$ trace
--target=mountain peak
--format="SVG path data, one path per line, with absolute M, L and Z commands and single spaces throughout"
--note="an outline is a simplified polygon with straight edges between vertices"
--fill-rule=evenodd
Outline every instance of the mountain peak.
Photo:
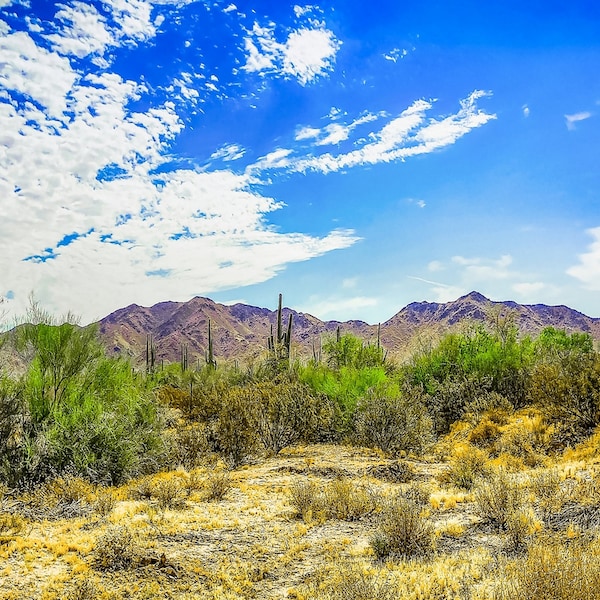
M 491 301 L 486 297 L 480 293 L 476 291 L 471 291 L 471 292 L 459 298 L 458 301 L 465 300 L 469 300 L 473 302 L 480 303 L 487 303 Z

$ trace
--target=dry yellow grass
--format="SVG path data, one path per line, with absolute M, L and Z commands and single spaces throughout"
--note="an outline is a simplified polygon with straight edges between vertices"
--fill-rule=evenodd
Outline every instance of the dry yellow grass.
M 581 526 L 600 516 L 600 481 L 594 452 L 585 448 L 556 460 L 553 467 L 526 468 L 510 474 L 523 493 L 523 503 L 502 526 L 491 527 L 478 515 L 474 491 L 456 488 L 442 473 L 453 466 L 446 462 L 407 460 L 413 481 L 398 484 L 382 476 L 390 462 L 375 451 L 339 446 L 316 445 L 286 449 L 279 456 L 226 473 L 221 465 L 158 474 L 117 489 L 93 489 L 78 481 L 54 483 L 45 490 L 77 502 L 81 513 L 58 518 L 56 505 L 50 518 L 27 513 L 26 505 L 11 497 L 0 499 L 0 600 L 148 600 L 161 597 L 173 600 L 284 599 L 325 600 L 467 598 L 478 600 L 493 598 L 504 579 L 511 578 L 515 586 L 526 585 L 514 575 L 534 562 L 543 539 L 562 549 L 556 556 L 567 556 L 569 544 L 581 544 L 587 558 L 600 554 L 597 529 Z M 381 523 L 381 506 L 399 494 L 423 500 L 420 516 L 433 528 L 435 552 L 422 558 L 378 560 L 370 542 Z M 333 509 L 312 518 L 299 516 L 289 496 L 294 483 L 311 481 Z M 449 453 L 451 461 L 464 458 L 467 468 L 486 466 L 477 477 L 486 477 L 488 461 L 485 451 L 475 452 L 462 440 L 459 453 Z M 339 498 L 359 501 L 360 511 L 338 507 Z M 221 498 L 209 499 L 208 485 L 227 487 Z M 120 551 L 121 562 L 113 558 Z

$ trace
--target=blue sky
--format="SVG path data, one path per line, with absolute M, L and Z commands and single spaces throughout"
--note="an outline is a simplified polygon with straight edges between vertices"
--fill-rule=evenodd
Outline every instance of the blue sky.
M 143 305 L 204 295 L 225 303 L 239 301 L 272 308 L 280 291 L 289 306 L 325 319 L 384 321 L 411 301 L 450 301 L 474 289 L 495 300 L 567 305 L 600 318 L 600 5 L 594 1 L 442 1 L 320 2 L 309 5 L 278 1 L 107 0 L 103 2 L 0 0 L 0 307 L 10 315 L 23 314 L 31 292 L 53 313 L 75 312 L 87 323 L 133 302 Z

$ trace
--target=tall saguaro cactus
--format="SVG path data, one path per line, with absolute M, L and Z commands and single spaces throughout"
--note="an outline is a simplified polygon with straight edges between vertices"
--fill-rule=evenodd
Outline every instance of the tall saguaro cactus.
M 293 314 L 290 312 L 286 331 L 283 330 L 283 298 L 280 292 L 279 297 L 277 315 L 277 328 L 275 337 L 272 324 L 270 335 L 267 340 L 268 350 L 276 360 L 284 360 L 290 358 L 291 350 L 291 343 L 293 324 Z
M 156 359 L 156 348 L 154 343 L 152 334 L 147 334 L 146 341 L 146 357 L 145 355 L 146 363 L 146 373 L 148 374 L 154 372 L 155 363 Z
M 208 335 L 207 348 L 206 352 L 205 357 L 206 364 L 215 369 L 217 365 L 216 360 L 214 357 L 213 345 L 213 341 L 211 327 L 211 321 L 212 320 L 208 319 Z

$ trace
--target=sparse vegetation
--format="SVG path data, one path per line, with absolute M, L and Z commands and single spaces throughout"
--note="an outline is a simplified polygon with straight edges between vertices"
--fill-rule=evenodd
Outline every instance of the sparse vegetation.
M 128 362 L 106 357 L 92 329 L 78 327 L 73 319 L 58 325 L 35 306 L 28 323 L 13 334 L 13 344 L 24 368 L 21 373 L 0 372 L 0 567 L 6 600 L 70 598 L 239 598 L 372 599 L 404 598 L 595 599 L 600 582 L 600 491 L 598 465 L 600 360 L 589 336 L 548 330 L 536 338 L 520 337 L 510 319 L 499 314 L 491 327 L 475 326 L 449 334 L 400 365 L 388 359 L 381 345 L 341 333 L 323 342 L 323 354 L 306 363 L 295 361 L 283 319 L 271 349 L 247 368 L 216 361 L 212 349 L 195 369 L 186 361 L 158 369 L 153 342 L 149 337 L 149 367 L 138 372 Z

